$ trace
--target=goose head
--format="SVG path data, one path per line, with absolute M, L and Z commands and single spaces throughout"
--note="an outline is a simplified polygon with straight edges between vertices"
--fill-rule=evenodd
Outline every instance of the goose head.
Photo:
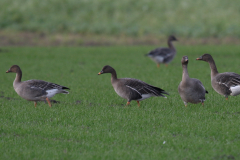
M 213 60 L 212 56 L 209 54 L 205 54 L 203 55 L 196 59 L 196 60 L 200 60 L 204 61 L 209 62 Z
M 98 74 L 98 75 L 106 73 L 113 73 L 115 71 L 111 66 L 107 65 L 105 65 L 102 69 Z
M 181 62 L 183 64 L 187 65 L 188 63 L 188 56 L 183 56 Z
M 177 38 L 175 36 L 171 35 L 170 35 L 168 39 L 170 41 L 177 41 Z
M 10 69 L 5 72 L 7 73 L 11 73 L 12 72 L 16 73 L 22 70 L 20 68 L 18 65 L 13 65 L 13 67 L 12 65 Z

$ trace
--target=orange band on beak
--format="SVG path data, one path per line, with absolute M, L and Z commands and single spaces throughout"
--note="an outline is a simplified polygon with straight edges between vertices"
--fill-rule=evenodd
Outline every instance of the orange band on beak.
M 7 73 L 9 73 L 8 69 L 6 72 Z
M 100 75 L 102 73 L 100 72 L 97 74 Z
M 195 59 L 198 60 L 200 60 L 200 58 Z

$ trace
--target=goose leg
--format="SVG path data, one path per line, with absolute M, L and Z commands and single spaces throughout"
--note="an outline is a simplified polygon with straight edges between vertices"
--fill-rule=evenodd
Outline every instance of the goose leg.
M 160 66 L 160 64 L 157 64 L 158 69 Z
M 187 107 L 187 102 L 184 102 L 185 107 Z
M 139 107 L 140 107 L 140 104 L 138 100 L 137 102 Z
M 35 109 L 37 105 L 37 102 L 35 100 L 34 103 Z
M 226 97 L 226 100 L 228 100 L 228 97 Z
M 165 64 L 166 67 L 168 67 L 168 64 Z
M 126 106 L 124 107 L 127 107 L 130 103 L 131 102 L 127 102 Z
M 51 103 L 48 97 L 47 96 L 46 100 L 48 103 L 51 108 Z
M 202 102 L 202 106 L 204 107 L 204 102 Z

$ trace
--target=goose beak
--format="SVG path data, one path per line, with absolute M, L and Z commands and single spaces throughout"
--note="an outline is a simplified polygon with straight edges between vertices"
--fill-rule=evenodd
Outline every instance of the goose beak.
M 5 72 L 8 73 L 12 71 L 8 70 Z
M 99 75 L 103 74 L 103 71 L 101 71 L 97 74 Z
M 196 59 L 197 60 L 202 60 L 202 56 Z
M 185 61 L 186 63 L 188 60 L 188 58 L 186 58 Z

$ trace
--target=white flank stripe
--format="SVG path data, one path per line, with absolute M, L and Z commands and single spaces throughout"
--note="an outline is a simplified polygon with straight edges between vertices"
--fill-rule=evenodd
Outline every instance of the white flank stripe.
M 240 85 L 237 86 L 231 87 L 230 86 L 230 90 L 233 92 L 229 95 L 235 96 L 239 94 L 240 94 Z
M 127 85 L 125 86 L 135 91 L 140 95 L 142 94 L 137 90 L 136 89 L 131 87 Z
M 47 97 L 50 98 L 54 96 L 54 95 L 58 93 L 58 89 L 53 89 L 45 91 L 47 92 Z

